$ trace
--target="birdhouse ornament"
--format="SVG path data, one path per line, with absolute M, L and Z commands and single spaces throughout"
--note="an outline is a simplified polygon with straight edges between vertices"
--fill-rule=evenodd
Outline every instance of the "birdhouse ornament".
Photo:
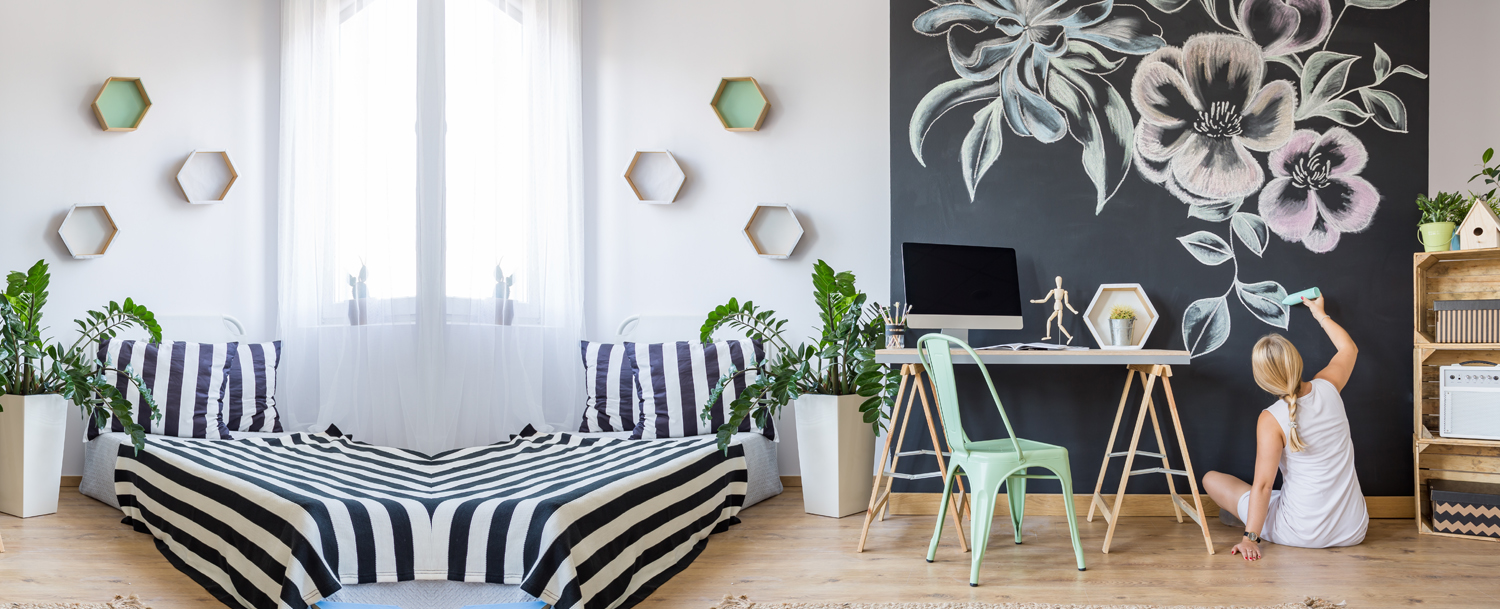
M 1488 201 L 1482 200 L 1476 200 L 1457 231 L 1459 238 L 1461 250 L 1482 249 L 1500 247 L 1500 218 L 1491 207 Z

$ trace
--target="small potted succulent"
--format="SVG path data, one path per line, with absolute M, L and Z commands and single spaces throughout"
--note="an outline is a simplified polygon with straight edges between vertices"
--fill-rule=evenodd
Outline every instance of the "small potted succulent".
M 1450 250 L 1454 231 L 1457 224 L 1468 210 L 1469 204 L 1461 194 L 1440 192 L 1431 198 L 1424 194 L 1419 194 L 1415 202 L 1421 213 L 1421 221 L 1419 225 L 1419 238 L 1425 250 L 1429 252 Z
M 1136 318 L 1136 313 L 1134 309 L 1126 305 L 1115 305 L 1110 309 L 1111 346 L 1124 347 L 1133 345 L 1133 325 Z
M 512 324 L 514 317 L 514 302 L 510 297 L 510 292 L 515 280 L 514 274 L 506 275 L 503 270 L 501 265 L 497 264 L 495 268 L 495 281 L 494 296 L 496 300 L 496 325 L 508 326 Z
M 348 304 L 348 315 L 351 326 L 367 325 L 368 321 L 367 296 L 368 294 L 366 282 L 367 276 L 367 270 L 363 262 L 357 275 L 352 274 L 348 275 L 348 282 L 351 288 L 351 299 Z

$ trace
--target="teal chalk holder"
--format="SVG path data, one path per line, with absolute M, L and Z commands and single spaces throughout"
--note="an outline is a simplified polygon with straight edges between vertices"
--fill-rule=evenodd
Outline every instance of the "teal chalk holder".
M 1287 296 L 1282 300 L 1282 304 L 1290 306 L 1300 304 L 1304 298 L 1310 300 L 1314 300 L 1321 297 L 1321 293 L 1318 287 L 1314 287 Z

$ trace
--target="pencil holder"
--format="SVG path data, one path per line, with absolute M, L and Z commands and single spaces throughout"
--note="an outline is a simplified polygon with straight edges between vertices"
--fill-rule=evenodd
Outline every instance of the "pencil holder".
M 907 329 L 904 323 L 893 324 L 889 323 L 885 325 L 886 345 L 886 349 L 901 349 L 905 348 L 905 341 Z

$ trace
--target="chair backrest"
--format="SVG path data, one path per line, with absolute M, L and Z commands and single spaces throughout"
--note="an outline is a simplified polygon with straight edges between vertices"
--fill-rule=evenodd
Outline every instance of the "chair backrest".
M 964 429 L 957 394 L 952 348 L 956 346 L 967 352 L 976 363 L 980 361 L 979 356 L 972 347 L 957 338 L 941 334 L 927 334 L 918 341 L 918 351 L 928 374 L 934 385 L 938 404 L 943 416 L 944 432 L 951 451 L 960 454 L 967 454 L 968 437 Z M 1024 459 L 1024 455 L 986 367 L 979 363 L 979 368 L 1000 415 L 1018 458 Z

